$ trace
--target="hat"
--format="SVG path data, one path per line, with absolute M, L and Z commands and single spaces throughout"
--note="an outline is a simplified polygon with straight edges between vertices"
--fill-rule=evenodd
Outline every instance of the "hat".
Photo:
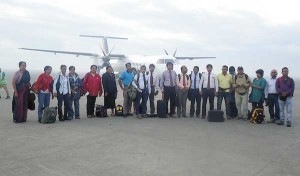
M 238 70 L 243 70 L 243 68 L 244 67 L 240 66 L 239 65 Z

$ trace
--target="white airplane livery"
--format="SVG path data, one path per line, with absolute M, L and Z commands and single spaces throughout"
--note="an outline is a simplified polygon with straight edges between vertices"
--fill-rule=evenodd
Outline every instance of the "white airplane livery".
M 99 73 L 104 72 L 104 68 L 110 65 L 113 67 L 115 74 L 118 74 L 125 70 L 125 64 L 130 62 L 138 71 L 141 65 L 146 65 L 147 69 L 150 64 L 155 64 L 156 70 L 159 74 L 166 70 L 166 65 L 169 61 L 173 63 L 174 69 L 177 73 L 180 73 L 180 69 L 181 65 L 179 62 L 181 60 L 205 59 L 213 59 L 217 57 L 176 57 L 177 48 L 172 56 L 165 50 L 165 55 L 147 56 L 133 55 L 127 56 L 123 54 L 113 54 L 112 52 L 115 46 L 114 45 L 110 51 L 108 48 L 108 44 L 107 40 L 110 39 L 124 40 L 128 40 L 128 38 L 116 37 L 105 36 L 85 35 L 80 35 L 80 37 L 101 38 L 102 40 L 101 54 L 81 52 L 66 51 L 52 50 L 43 49 L 25 48 L 20 48 L 18 49 L 26 50 L 44 52 L 52 53 L 57 54 L 66 54 L 75 55 L 76 57 L 83 56 L 87 56 L 93 58 L 93 64 L 97 65 L 98 69 L 97 69 Z

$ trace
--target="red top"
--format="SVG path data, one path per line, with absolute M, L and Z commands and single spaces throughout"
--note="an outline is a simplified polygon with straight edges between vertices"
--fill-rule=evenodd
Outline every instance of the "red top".
M 40 75 L 39 76 L 35 84 L 35 85 L 34 89 L 39 91 L 43 91 L 50 90 L 48 91 L 52 93 L 53 89 L 52 82 L 53 84 L 53 78 L 51 76 L 44 73 Z
M 87 73 L 84 78 L 83 84 L 83 88 L 82 88 L 84 93 L 89 92 L 89 95 L 92 96 L 98 96 L 98 94 L 102 95 L 103 91 L 102 88 L 102 84 L 101 77 L 100 75 L 96 73 L 94 76 L 90 73 Z

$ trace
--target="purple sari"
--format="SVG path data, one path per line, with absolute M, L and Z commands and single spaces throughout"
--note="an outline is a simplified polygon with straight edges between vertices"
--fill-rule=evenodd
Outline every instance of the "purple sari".
M 17 123 L 26 122 L 27 118 L 28 106 L 28 99 L 30 91 L 30 75 L 28 71 L 26 70 L 25 70 L 20 81 L 17 83 L 16 84 L 17 91 L 18 95 L 18 97 L 15 97 L 14 95 L 13 102 L 13 119 L 15 123 Z

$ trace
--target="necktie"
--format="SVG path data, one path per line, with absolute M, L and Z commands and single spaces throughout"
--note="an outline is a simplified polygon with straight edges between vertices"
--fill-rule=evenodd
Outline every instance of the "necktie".
M 173 87 L 173 81 L 171 71 L 169 71 L 170 77 L 170 86 Z
M 183 85 L 185 88 L 186 84 L 186 75 L 183 75 Z
M 150 85 L 153 86 L 153 72 L 151 72 L 150 81 Z
M 210 89 L 210 71 L 208 74 L 208 80 L 207 89 Z
M 196 82 L 197 74 L 195 74 L 194 81 L 194 89 L 196 89 Z
M 146 89 L 146 81 L 145 74 L 143 74 L 144 85 L 144 89 Z

